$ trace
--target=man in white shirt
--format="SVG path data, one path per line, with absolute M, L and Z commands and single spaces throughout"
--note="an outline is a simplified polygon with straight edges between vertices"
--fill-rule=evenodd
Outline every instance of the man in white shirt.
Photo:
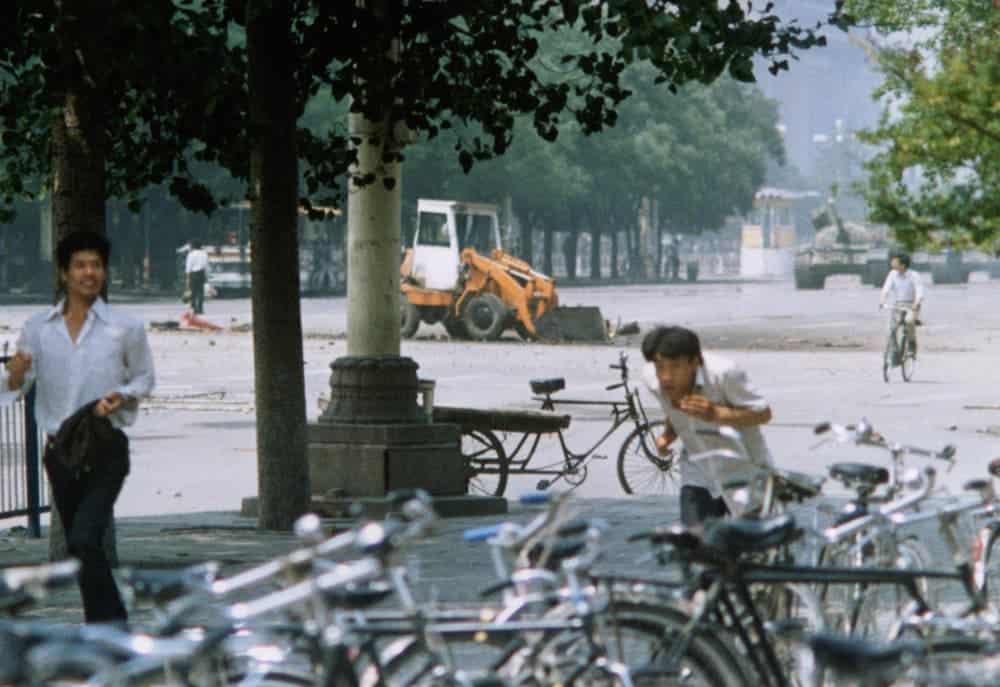
M 128 440 L 120 429 L 135 422 L 139 399 L 150 394 L 154 385 L 153 359 L 142 323 L 110 307 L 100 296 L 106 283 L 110 244 L 104 236 L 91 232 L 73 232 L 59 242 L 57 257 L 65 298 L 55 306 L 31 318 L 21 330 L 16 353 L 0 373 L 0 396 L 15 397 L 35 384 L 35 416 L 46 437 L 45 465 L 56 506 L 64 526 L 69 553 L 81 561 L 79 580 L 86 622 L 125 622 L 126 614 L 101 542 L 129 468 Z M 102 426 L 110 437 L 109 448 L 77 464 L 62 460 L 67 452 L 56 449 L 55 437 L 70 418 L 90 404 L 93 416 L 111 422 Z
M 672 326 L 653 329 L 642 340 L 642 353 L 648 364 L 643 369 L 643 381 L 662 404 L 667 425 L 662 436 L 656 440 L 660 454 L 667 454 L 670 446 L 678 437 L 683 441 L 686 454 L 692 455 L 715 449 L 734 449 L 732 442 L 716 433 L 702 434 L 698 430 L 716 430 L 720 427 L 732 427 L 738 432 L 748 461 L 767 467 L 773 462 L 759 426 L 770 422 L 772 415 L 769 403 L 751 386 L 745 372 L 728 359 L 703 353 L 696 333 L 681 327 Z M 724 516 L 727 510 L 719 484 L 683 454 L 680 465 L 681 483 L 680 502 L 681 518 L 685 525 L 696 525 L 708 518 Z
M 917 348 L 916 327 L 924 295 L 924 288 L 919 273 L 909 269 L 911 262 L 910 255 L 903 253 L 892 257 L 890 263 L 891 269 L 885 280 L 881 294 L 880 307 L 884 308 L 891 295 L 893 305 L 909 308 L 912 312 L 906 314 L 904 324 L 912 354 L 916 358 Z M 895 312 L 888 321 L 891 329 Z
M 190 249 L 187 255 L 185 267 L 187 288 L 191 294 L 191 304 L 194 314 L 204 314 L 204 297 L 208 260 L 207 254 L 203 249 L 199 240 L 195 239 L 190 242 Z

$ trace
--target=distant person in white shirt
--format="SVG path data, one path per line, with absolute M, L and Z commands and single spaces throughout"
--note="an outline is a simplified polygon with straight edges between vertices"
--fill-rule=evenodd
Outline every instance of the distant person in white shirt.
M 187 255 L 185 268 L 187 289 L 191 292 L 191 306 L 194 314 L 204 314 L 204 297 L 208 259 L 207 253 L 203 249 L 200 241 L 195 239 L 190 242 L 190 249 Z
M 663 456 L 669 452 L 669 446 L 678 438 L 682 439 L 686 454 L 695 454 L 719 448 L 734 448 L 727 438 L 697 433 L 699 429 L 716 429 L 723 425 L 738 430 L 749 461 L 764 466 L 771 466 L 772 460 L 760 427 L 772 419 L 770 404 L 751 385 L 744 371 L 727 359 L 702 352 L 699 339 L 693 331 L 678 326 L 656 327 L 644 337 L 641 348 L 647 363 L 643 370 L 643 381 L 662 404 L 666 421 L 664 433 L 657 440 L 657 449 Z M 686 526 L 697 525 L 709 518 L 725 516 L 727 509 L 718 485 L 683 453 L 680 465 L 681 482 L 680 501 L 681 519 Z
M 916 357 L 917 349 L 916 326 L 919 320 L 920 309 L 924 298 L 924 289 L 921 277 L 918 273 L 909 269 L 911 262 L 910 256 L 904 253 L 892 257 L 890 263 L 891 269 L 884 283 L 881 294 L 880 307 L 884 308 L 890 296 L 892 297 L 892 305 L 910 308 L 912 312 L 905 317 L 904 324 L 907 336 L 913 356 Z M 889 323 L 891 329 L 895 316 L 893 312 Z
M 40 429 L 45 433 L 45 465 L 55 505 L 64 526 L 68 551 L 82 563 L 78 577 L 86 622 L 126 622 L 126 613 L 101 542 L 130 466 L 128 439 L 120 429 L 135 422 L 139 399 L 150 394 L 154 385 L 153 359 L 142 323 L 109 306 L 101 297 L 107 278 L 110 244 L 104 236 L 93 232 L 73 232 L 60 241 L 56 252 L 64 300 L 28 320 L 19 336 L 16 353 L 0 373 L 0 396 L 15 397 L 34 385 L 36 389 L 34 412 Z M 92 446 L 76 444 L 81 433 L 73 433 L 69 452 L 59 430 L 69 426 L 86 426 L 85 440 Z

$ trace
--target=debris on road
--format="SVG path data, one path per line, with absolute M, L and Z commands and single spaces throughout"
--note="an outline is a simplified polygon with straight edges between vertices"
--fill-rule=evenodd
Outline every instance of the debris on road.
M 180 325 L 185 328 L 192 329 L 214 331 L 222 331 L 223 327 L 200 316 L 195 314 L 189 310 L 184 313 L 180 319 Z

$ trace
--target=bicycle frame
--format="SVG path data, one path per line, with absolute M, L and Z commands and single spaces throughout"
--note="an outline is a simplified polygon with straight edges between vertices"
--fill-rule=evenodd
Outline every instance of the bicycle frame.
M 554 411 L 558 405 L 610 407 L 611 422 L 609 427 L 594 444 L 582 452 L 575 452 L 568 446 L 563 429 L 556 432 L 562 454 L 562 460 L 533 470 L 528 468 L 541 442 L 542 432 L 524 433 L 507 456 L 512 471 L 516 470 L 517 474 L 562 476 L 582 466 L 609 437 L 631 420 L 637 429 L 649 423 L 637 389 L 629 383 L 625 356 L 623 352 L 619 358 L 619 365 L 610 366 L 621 371 L 621 382 L 608 386 L 607 391 L 623 387 L 625 396 L 623 400 L 591 400 L 564 398 L 554 398 L 550 392 L 542 396 L 532 396 L 533 400 L 541 402 L 541 410 Z
M 718 559 L 712 562 L 713 568 L 701 571 L 698 580 L 691 584 L 638 578 L 602 577 L 608 581 L 642 586 L 654 593 L 659 590 L 675 597 L 681 596 L 681 605 L 690 619 L 678 639 L 666 650 L 663 665 L 676 668 L 687 648 L 687 640 L 694 637 L 696 629 L 707 624 L 721 626 L 731 630 L 742 646 L 763 687 L 788 687 L 791 683 L 786 675 L 751 588 L 755 585 L 783 585 L 818 614 L 821 607 L 809 585 L 894 585 L 902 587 L 911 599 L 918 613 L 930 609 L 919 590 L 918 580 L 925 579 L 961 580 L 961 573 L 949 570 L 899 570 L 876 568 L 832 568 L 779 564 L 757 563 L 742 560 Z
M 893 368 L 901 366 L 907 352 L 902 345 L 905 341 L 908 345 L 912 342 L 906 341 L 907 337 L 905 329 L 905 325 L 908 317 L 915 317 L 915 311 L 911 306 L 896 306 L 892 307 L 892 317 L 889 335 L 887 340 L 886 353 L 890 354 L 889 359 Z

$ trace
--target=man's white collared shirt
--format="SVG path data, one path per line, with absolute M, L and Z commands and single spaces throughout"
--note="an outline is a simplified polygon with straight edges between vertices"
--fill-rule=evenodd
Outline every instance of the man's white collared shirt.
M 201 249 L 193 249 L 188 252 L 186 260 L 185 269 L 186 273 L 206 270 L 208 263 L 208 257 L 206 252 Z
M 882 289 L 882 298 L 884 302 L 890 294 L 893 298 L 893 303 L 914 303 L 923 299 L 924 295 L 924 289 L 920 275 L 909 268 L 902 274 L 893 269 L 887 276 Z
M 768 409 L 770 405 L 749 382 L 745 372 L 728 359 L 706 353 L 703 357 L 704 363 L 697 373 L 693 394 L 700 395 L 717 404 L 760 411 Z M 667 420 L 684 444 L 686 454 L 692 455 L 716 449 L 740 450 L 732 441 L 723 437 L 699 434 L 698 429 L 718 429 L 719 425 L 700 420 L 674 407 L 669 399 L 661 391 L 653 363 L 647 363 L 642 370 L 643 381 L 648 389 L 660 402 Z M 772 465 L 772 458 L 759 426 L 735 428 L 750 460 L 760 465 Z M 681 458 L 680 467 L 681 481 L 683 485 L 702 487 L 710 490 L 715 496 L 719 495 L 718 485 L 694 462 L 686 459 L 686 455 Z
M 0 365 L 0 399 L 10 401 L 27 392 L 33 382 L 36 386 L 35 415 L 40 429 L 50 435 L 54 435 L 63 421 L 84 405 L 116 391 L 134 400 L 150 395 L 155 383 L 153 359 L 144 328 L 141 322 L 108 306 L 102 299 L 96 299 L 74 344 L 63 317 L 63 302 L 29 319 L 22 329 L 16 348 L 32 355 L 32 365 L 20 390 L 10 391 L 6 370 Z M 109 418 L 115 427 L 133 425 L 138 410 L 134 406 L 121 409 Z

